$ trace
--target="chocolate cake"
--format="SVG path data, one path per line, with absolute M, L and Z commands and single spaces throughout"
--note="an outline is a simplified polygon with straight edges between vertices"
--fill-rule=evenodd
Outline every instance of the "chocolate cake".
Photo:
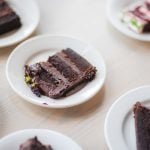
M 0 35 L 19 28 L 21 27 L 21 22 L 19 17 L 14 11 L 12 8 L 10 8 L 9 4 L 5 1 L 4 0 L 0 0 Z
M 88 82 L 94 79 L 94 78 L 96 74 L 96 68 L 89 63 L 89 62 L 74 51 L 69 48 L 66 49 L 61 51 L 52 56 L 50 56 L 46 62 L 41 62 L 34 64 L 30 66 L 26 65 L 25 68 L 25 77 L 26 83 L 30 86 L 33 93 L 37 95 L 38 96 L 45 95 L 49 97 L 54 98 L 56 99 L 66 95 L 69 91 L 73 89 L 82 83 Z
M 136 134 L 137 150 L 150 150 L 150 109 L 147 108 L 141 105 L 141 103 L 137 102 L 134 107 L 134 112 L 135 122 Z
M 139 3 L 136 2 L 134 6 L 134 4 L 130 7 L 123 11 L 123 14 L 121 20 L 132 30 L 137 33 L 143 33 L 150 32 L 150 0 L 145 0 L 147 1 L 142 1 Z
M 28 140 L 24 143 L 20 145 L 20 149 L 18 150 L 52 150 L 51 146 L 49 145 L 44 145 L 36 138 L 38 137 L 33 137 L 35 138 L 32 138 Z

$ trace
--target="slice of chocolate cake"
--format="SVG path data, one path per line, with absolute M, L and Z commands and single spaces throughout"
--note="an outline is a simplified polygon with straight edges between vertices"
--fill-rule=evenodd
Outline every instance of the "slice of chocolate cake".
M 135 122 L 136 134 L 137 150 L 150 150 L 150 109 L 146 108 L 147 107 L 142 106 L 140 102 L 137 102 L 134 107 L 134 112 Z
M 89 63 L 88 61 L 72 50 L 68 48 L 68 49 L 62 51 L 57 53 L 54 55 L 49 57 L 47 62 L 42 62 L 29 66 L 25 65 L 25 79 L 29 86 L 30 85 L 31 89 L 37 96 L 44 95 L 56 99 L 66 95 L 69 91 L 73 89 L 82 83 L 88 82 L 91 80 L 93 80 L 96 74 L 96 68 Z
M 0 35 L 19 28 L 21 27 L 21 22 L 19 16 L 15 13 L 13 9 L 11 8 L 10 7 L 6 1 L 2 0 L 0 0 Z
M 28 140 L 24 143 L 20 145 L 20 149 L 18 150 L 52 150 L 51 146 L 49 145 L 44 145 L 39 141 L 37 137 L 33 137 L 35 138 L 32 138 Z

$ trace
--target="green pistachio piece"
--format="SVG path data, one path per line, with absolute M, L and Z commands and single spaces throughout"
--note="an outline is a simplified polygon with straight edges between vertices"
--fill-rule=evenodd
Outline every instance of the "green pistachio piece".
M 133 20 L 133 19 L 129 22 L 133 25 L 131 26 L 134 26 L 139 29 L 141 26 L 139 25 L 138 24 L 137 20 Z
M 31 87 L 35 87 L 36 85 L 37 84 L 33 83 L 32 82 Z
M 25 76 L 25 82 L 28 83 L 33 79 L 29 76 Z

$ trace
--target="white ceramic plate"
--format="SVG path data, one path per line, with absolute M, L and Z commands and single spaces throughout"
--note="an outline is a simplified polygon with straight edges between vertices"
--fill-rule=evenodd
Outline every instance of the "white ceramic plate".
M 130 4 L 131 6 L 134 2 L 138 2 L 142 0 L 107 0 L 107 5 L 106 9 L 107 13 L 107 16 L 111 24 L 118 30 L 122 33 L 132 38 L 137 39 L 143 41 L 150 41 L 150 36 L 149 32 L 148 34 L 139 34 L 135 33 L 131 30 L 123 23 L 121 22 L 119 18 L 119 15 L 125 7 L 126 9 Z
M 94 96 L 101 88 L 104 82 L 106 74 L 105 64 L 103 59 L 97 50 L 90 45 L 87 44 L 77 39 L 65 36 L 56 36 L 46 35 L 44 36 L 39 36 L 26 41 L 20 45 L 13 51 L 8 60 L 6 68 L 6 73 L 8 81 L 15 92 L 25 99 L 26 100 L 32 103 L 42 106 L 54 108 L 62 108 L 74 106 L 82 103 L 88 100 Z M 87 84 L 84 88 L 74 94 L 71 95 L 60 99 L 59 100 L 55 100 L 45 96 L 40 97 L 40 98 L 34 95 L 31 91 L 29 87 L 25 84 L 24 77 L 24 65 L 27 64 L 32 64 L 36 62 L 43 61 L 47 60 L 49 56 L 54 54 L 59 51 L 66 48 L 71 48 L 87 59 L 92 65 L 96 66 L 97 70 L 97 74 L 95 79 Z M 46 103 L 47 105 L 43 104 Z
M 40 13 L 37 5 L 35 0 L 7 0 L 10 5 L 20 17 L 22 23 L 22 27 L 16 30 L 0 36 L 0 47 L 11 46 L 9 45 L 15 44 L 27 38 L 30 34 L 34 32 L 34 31 L 38 25 L 40 18 Z
M 51 145 L 54 150 L 82 150 L 82 148 L 76 143 L 73 140 L 66 136 L 60 133 L 44 129 L 28 129 L 20 131 L 11 134 L 1 139 L 0 140 L 0 149 L 3 150 L 19 150 L 19 146 L 23 143 L 30 138 L 37 136 L 39 140 L 40 141 L 45 145 Z
M 132 90 L 128 92 L 122 96 L 117 100 L 115 102 L 111 107 L 108 112 L 105 121 L 105 137 L 110 150 L 135 150 L 136 148 L 135 126 L 134 122 L 133 111 L 133 107 L 136 102 L 139 101 L 145 106 L 150 106 L 150 86 L 143 86 Z

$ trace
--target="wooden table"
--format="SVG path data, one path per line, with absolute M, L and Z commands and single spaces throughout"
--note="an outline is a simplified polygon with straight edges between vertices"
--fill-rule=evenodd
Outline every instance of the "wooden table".
M 0 49 L 0 126 L 0 138 L 15 131 L 27 128 L 46 128 L 58 131 L 69 136 L 82 146 L 84 150 L 108 150 L 104 137 L 104 122 L 107 111 L 113 102 L 122 94 L 130 89 L 146 84 L 150 84 L 150 44 L 130 39 L 119 33 L 107 22 L 105 14 L 105 1 L 99 0 L 37 0 L 41 13 L 41 21 L 34 35 L 45 34 L 66 34 L 80 38 L 90 43 L 98 49 L 105 59 L 107 67 L 107 78 L 104 86 L 100 92 L 87 103 L 71 108 L 58 110 L 42 108 L 26 102 L 16 94 L 13 91 L 10 87 L 6 79 L 5 72 L 5 67 L 8 56 L 17 45 L 10 47 Z

